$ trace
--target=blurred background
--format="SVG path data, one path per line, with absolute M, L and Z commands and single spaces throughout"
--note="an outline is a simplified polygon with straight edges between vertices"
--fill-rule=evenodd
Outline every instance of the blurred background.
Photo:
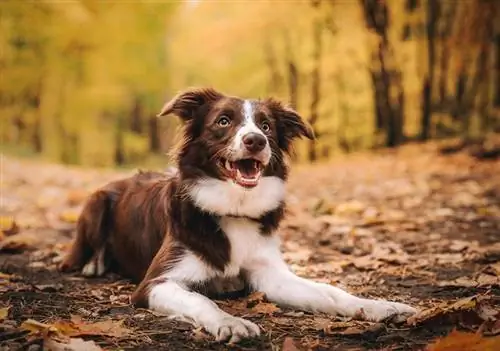
M 482 141 L 500 131 L 500 0 L 412 0 L 192 1 L 40 1 L 2 1 L 0 21 L 0 129 L 3 153 L 19 156 L 35 156 L 61 163 L 101 167 L 137 165 L 160 166 L 166 163 L 165 154 L 175 139 L 177 120 L 171 117 L 160 119 L 154 117 L 164 102 L 188 86 L 212 86 L 228 94 L 246 97 L 276 96 L 291 104 L 309 121 L 317 135 L 316 141 L 298 141 L 295 159 L 299 162 L 317 161 L 360 150 L 397 146 L 410 142 L 454 137 L 464 143 Z

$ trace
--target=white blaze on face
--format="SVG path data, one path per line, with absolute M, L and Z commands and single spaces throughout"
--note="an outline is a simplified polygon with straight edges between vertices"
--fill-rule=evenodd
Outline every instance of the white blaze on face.
M 244 100 L 242 108 L 243 110 L 243 121 L 238 130 L 233 140 L 232 150 L 234 150 L 236 157 L 238 157 L 243 154 L 244 154 L 245 150 L 243 143 L 243 137 L 250 133 L 255 133 L 260 134 L 267 138 L 263 132 L 259 129 L 255 122 L 255 114 L 253 102 L 249 100 Z M 264 155 L 266 159 L 267 163 L 270 157 L 270 149 L 268 142 L 263 151 Z

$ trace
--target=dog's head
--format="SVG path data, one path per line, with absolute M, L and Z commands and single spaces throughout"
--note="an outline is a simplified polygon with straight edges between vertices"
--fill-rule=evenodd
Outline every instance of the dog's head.
M 190 89 L 179 94 L 165 104 L 159 115 L 163 116 L 172 113 L 180 117 L 184 123 L 183 135 L 184 139 L 177 156 L 181 175 L 186 178 L 211 177 L 224 180 L 228 179 L 245 188 L 252 188 L 258 185 L 261 176 L 275 176 L 286 178 L 284 154 L 289 153 L 293 139 L 304 136 L 313 139 L 313 132 L 304 122 L 297 112 L 274 99 L 258 100 L 248 100 L 223 94 L 213 89 Z

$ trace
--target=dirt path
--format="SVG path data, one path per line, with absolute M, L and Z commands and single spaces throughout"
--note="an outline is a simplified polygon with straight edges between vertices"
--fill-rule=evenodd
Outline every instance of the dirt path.
M 275 350 L 314 349 L 344 350 L 377 349 L 403 350 L 422 349 L 433 340 L 449 333 L 453 329 L 480 331 L 485 335 L 497 335 L 500 331 L 500 282 L 500 162 L 479 162 L 464 155 L 438 156 L 433 146 L 409 146 L 394 152 L 356 155 L 327 164 L 294 167 L 289 185 L 289 211 L 281 232 L 286 259 L 299 275 L 342 286 L 352 292 L 363 296 L 387 298 L 416 305 L 425 312 L 405 323 L 365 323 L 277 308 L 257 294 L 244 298 L 218 301 L 223 309 L 258 323 L 264 330 L 261 339 L 247 341 L 236 347 L 214 342 L 200 330 L 193 330 L 190 326 L 128 305 L 128 296 L 134 286 L 116 276 L 93 280 L 58 274 L 54 269 L 73 234 L 74 224 L 85 196 L 99 185 L 131 172 L 80 169 L 4 158 L 2 166 L 2 189 L 0 249 L 0 349 L 40 349 L 43 339 L 63 337 L 46 325 L 57 326 L 62 334 L 93 341 L 104 349 L 176 350 L 213 349 Z M 47 325 L 25 324 L 31 332 L 22 331 L 18 326 L 29 318 Z

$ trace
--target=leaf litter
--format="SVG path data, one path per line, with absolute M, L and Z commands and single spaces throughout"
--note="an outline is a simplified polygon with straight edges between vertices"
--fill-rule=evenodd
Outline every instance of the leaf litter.
M 370 349 L 487 350 L 497 346 L 499 332 L 500 276 L 500 193 L 500 164 L 478 162 L 462 154 L 444 157 L 418 148 L 405 147 L 395 153 L 353 157 L 323 165 L 297 166 L 293 169 L 290 184 L 289 207 L 281 231 L 285 259 L 298 275 L 339 286 L 355 294 L 366 297 L 390 299 L 415 305 L 421 312 L 401 323 L 390 319 L 382 323 L 372 323 L 278 307 L 260 293 L 234 299 L 216 301 L 225 311 L 251 320 L 263 328 L 263 337 L 242 343 L 241 349 L 262 350 Z M 17 349 L 40 341 L 43 347 L 55 350 L 92 350 L 124 348 L 227 349 L 224 344 L 217 343 L 203 330 L 146 310 L 136 309 L 129 305 L 128 297 L 135 286 L 112 274 L 100 279 L 85 279 L 76 275 L 61 275 L 54 269 L 67 249 L 81 207 L 89 193 L 106 182 L 128 174 L 122 171 L 85 170 L 6 159 L 4 172 L 5 184 L 21 184 L 15 179 L 23 179 L 22 186 L 4 186 L 4 205 L 0 210 L 0 336 L 0 348 Z

